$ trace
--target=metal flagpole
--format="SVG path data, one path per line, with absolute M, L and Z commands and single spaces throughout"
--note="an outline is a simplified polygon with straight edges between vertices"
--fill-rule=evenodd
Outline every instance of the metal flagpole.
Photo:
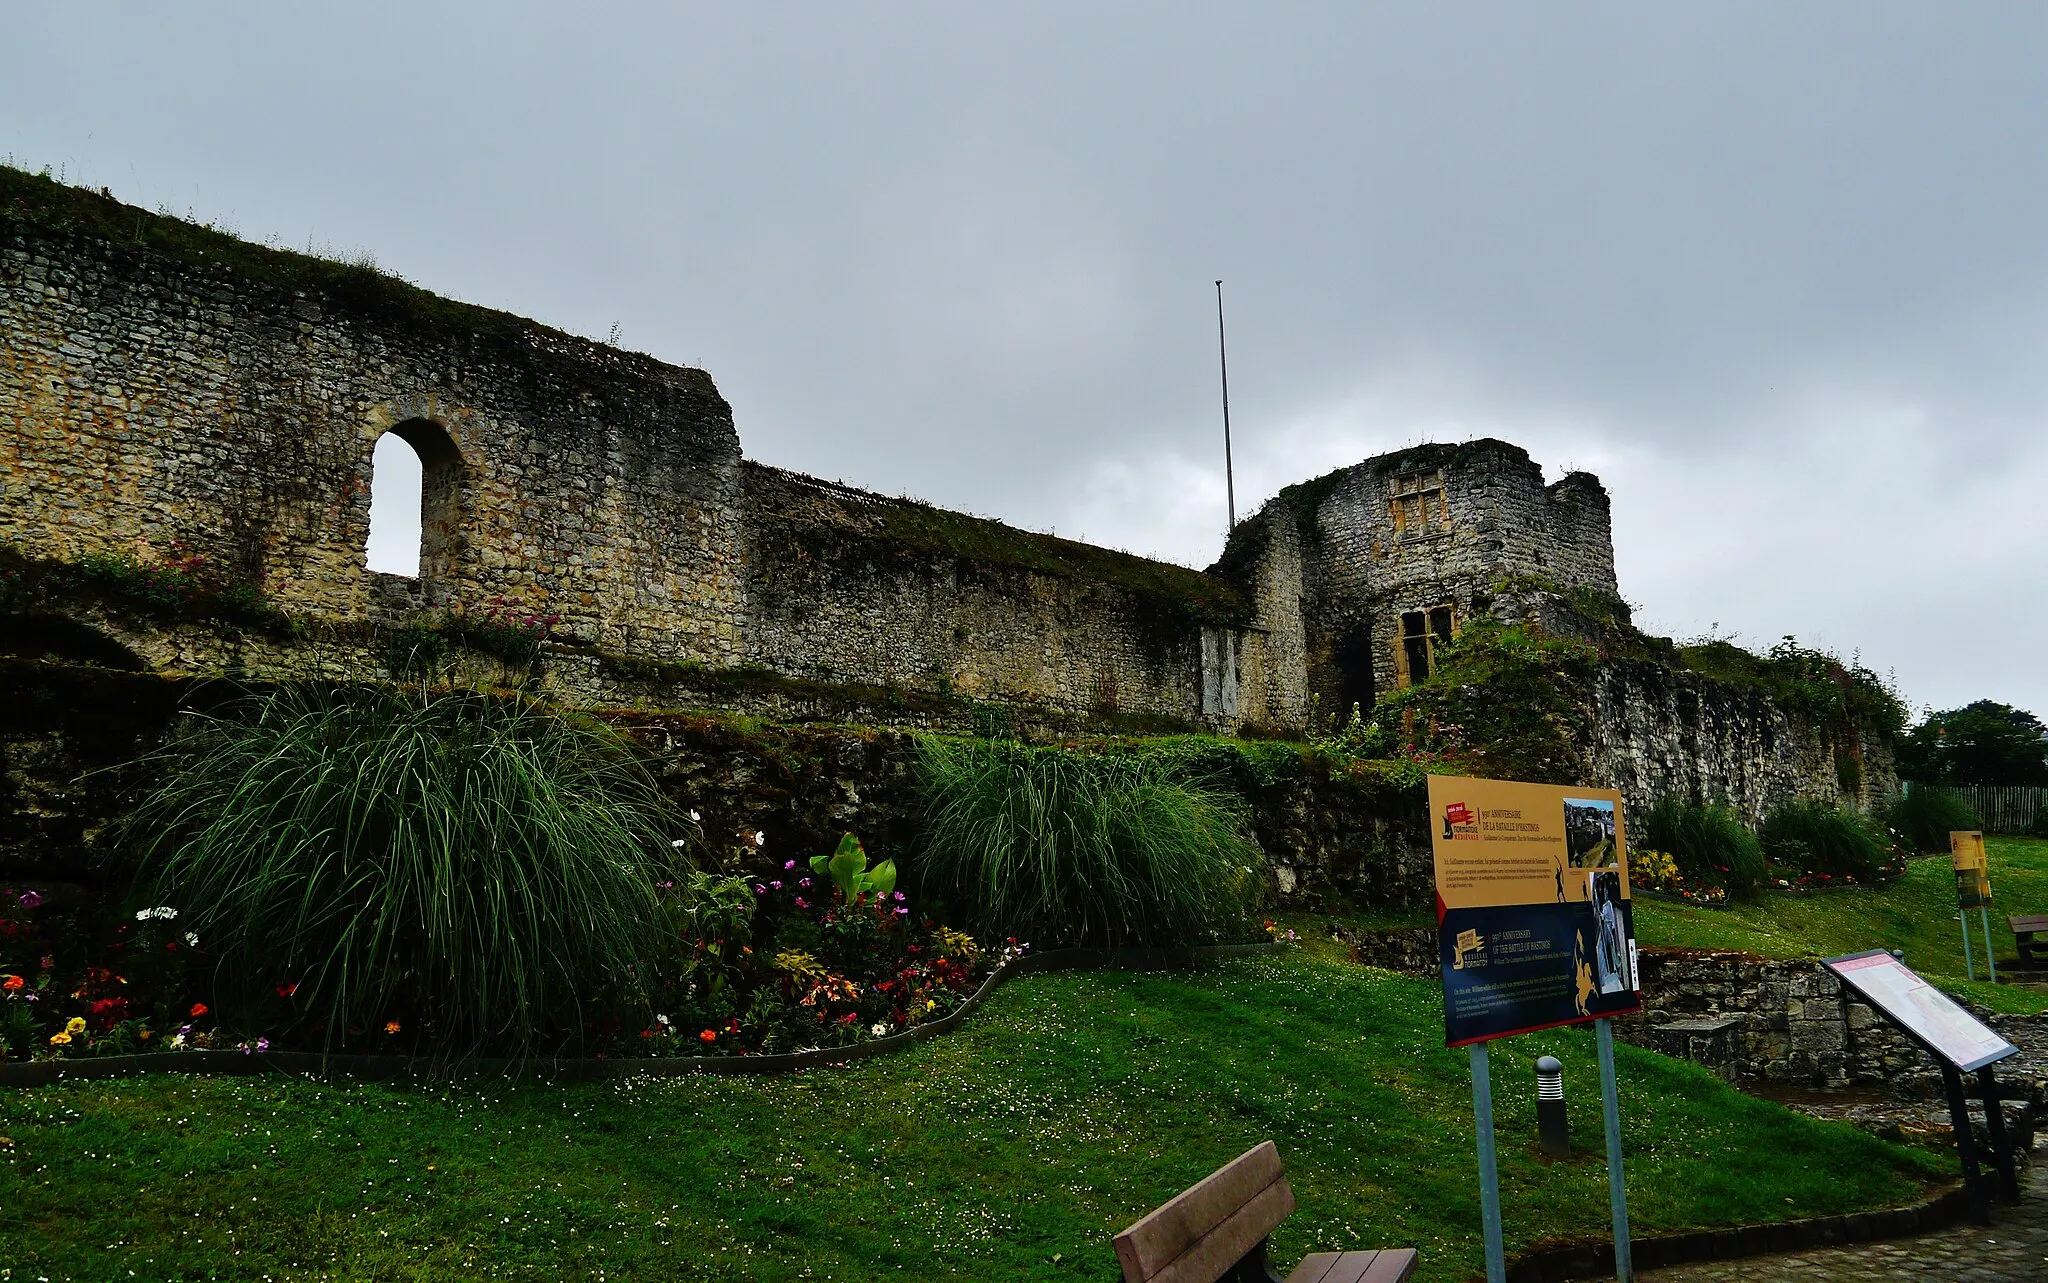
M 1227 352 L 1225 337 L 1222 280 L 1216 280 L 1219 341 L 1219 369 L 1221 374 L 1224 439 L 1226 462 L 1226 484 L 1228 523 L 1226 535 L 1235 528 L 1234 489 L 1234 474 L 1231 450 L 1231 435 L 1228 399 Z
M 1484 1237 L 1487 1283 L 1505 1283 L 1506 1276 L 1488 1056 L 1486 1042 L 1480 1041 L 1469 1046 L 1480 1176 L 1482 1221 Z
M 1623 1283 L 1630 1283 L 1634 1278 L 1626 1201 L 1616 1074 L 1614 1064 L 1613 1039 L 1610 1018 L 1601 1018 L 1596 1021 L 1598 1052 L 1602 1080 L 1603 1108 L 1615 1252 L 1616 1279 Z

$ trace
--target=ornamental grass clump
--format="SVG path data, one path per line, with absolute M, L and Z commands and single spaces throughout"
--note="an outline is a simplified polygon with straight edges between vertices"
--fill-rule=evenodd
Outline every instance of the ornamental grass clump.
M 1736 899 L 1752 899 L 1765 880 L 1766 864 L 1760 843 L 1732 810 L 1722 805 L 1701 804 L 1670 795 L 1658 798 L 1636 823 L 1631 844 L 1671 856 L 1681 880 L 1695 889 L 1720 888 Z
M 1804 880 L 1821 884 L 1872 883 L 1894 871 L 1888 842 L 1875 825 L 1862 816 L 1820 803 L 1797 801 L 1780 804 L 1767 815 L 1758 833 L 1766 858 L 1774 864 L 1801 871 Z
M 168 782 L 135 811 L 125 833 L 140 858 L 139 881 L 153 901 L 178 904 L 217 962 L 215 991 L 228 1019 L 277 1029 L 287 1020 L 302 1040 L 327 1047 L 388 1047 L 395 1027 L 421 1050 L 447 1056 L 490 1050 L 520 1054 L 572 1045 L 594 1018 L 592 1004 L 630 1004 L 661 947 L 655 884 L 673 878 L 655 785 L 621 737 L 599 723 L 521 701 L 466 691 L 430 696 L 376 688 L 300 686 L 248 698 L 218 714 L 193 714 L 164 753 Z
M 921 875 L 927 888 L 943 896 L 985 938 L 1027 940 L 1039 945 L 1177 945 L 1256 936 L 1254 913 L 1264 881 L 1264 857 L 1245 830 L 1241 803 L 1224 793 L 1177 776 L 1170 762 L 1123 754 L 1090 755 L 995 741 L 959 742 L 927 737 L 919 748 L 919 768 L 924 797 Z
M 1935 786 L 1919 785 L 1904 794 L 1886 813 L 1885 822 L 1913 851 L 1921 853 L 1945 852 L 1950 849 L 1949 834 L 1953 831 L 1973 831 L 1982 829 L 1982 821 L 1974 810 L 1953 791 Z

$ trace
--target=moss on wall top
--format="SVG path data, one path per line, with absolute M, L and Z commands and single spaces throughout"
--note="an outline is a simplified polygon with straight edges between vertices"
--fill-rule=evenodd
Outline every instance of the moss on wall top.
M 368 264 L 344 262 L 311 254 L 249 243 L 214 227 L 123 203 L 106 191 L 70 186 L 47 176 L 0 165 L 0 235 L 11 233 L 17 224 L 55 233 L 93 238 L 122 250 L 225 273 L 291 293 L 303 293 L 324 299 L 340 313 L 418 332 L 472 337 L 525 353 L 542 352 L 602 371 L 716 394 L 707 374 L 587 340 L 516 315 L 442 297 Z
M 903 498 L 886 497 L 756 463 L 747 462 L 747 494 L 756 512 L 766 518 L 813 531 L 831 542 L 852 539 L 881 544 L 922 558 L 958 558 L 981 566 L 1004 567 L 1115 587 L 1168 605 L 1192 619 L 1215 624 L 1242 624 L 1251 618 L 1247 602 L 1229 582 L 1197 570 L 1037 532 Z

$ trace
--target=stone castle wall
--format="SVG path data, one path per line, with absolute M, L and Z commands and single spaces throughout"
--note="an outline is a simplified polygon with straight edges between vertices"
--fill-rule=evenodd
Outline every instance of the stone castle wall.
M 1771 805 L 1790 797 L 1834 801 L 1873 813 L 1898 795 L 1898 782 L 1889 742 L 1861 733 L 1854 744 L 1837 746 L 1792 719 L 1763 694 L 1691 673 L 1646 663 L 1602 664 L 1593 679 L 1588 760 L 1596 777 L 1622 792 L 1631 806 L 1642 807 L 1669 793 L 1697 801 L 1727 803 L 1754 825 Z M 1836 757 L 1847 753 L 1860 763 L 1854 788 L 1845 788 Z
M 1267 682 L 1241 673 L 1264 656 L 1233 587 L 1191 571 L 742 463 L 731 411 L 709 377 L 365 276 L 366 298 L 286 285 L 207 261 L 204 251 L 152 253 L 9 216 L 0 231 L 0 539 L 16 555 L 65 561 L 107 553 L 149 564 L 203 557 L 209 572 L 258 589 L 283 610 L 312 621 L 399 624 L 445 610 L 558 614 L 557 638 L 593 651 L 721 668 L 752 666 L 803 679 L 976 695 L 1078 713 L 1128 713 L 1193 725 L 1263 717 Z M 390 430 L 419 452 L 427 472 L 421 572 L 416 580 L 366 570 L 373 447 Z M 74 192 L 69 199 L 121 211 L 113 202 Z M 272 252 L 226 243 L 246 258 Z
M 1246 712 L 1237 691 L 1242 653 L 1235 643 L 1245 606 L 1227 586 L 1199 573 L 873 494 L 750 463 L 743 470 L 748 619 L 745 660 L 794 676 L 1006 699 L 1108 714 L 1138 712 L 1198 723 L 1236 723 Z M 1252 716 L 1262 713 L 1263 694 L 1256 694 Z
M 974 699 L 1012 705 L 1039 726 L 1270 728 L 1288 733 L 1386 694 L 1405 681 L 1402 614 L 1445 605 L 1462 623 L 1507 608 L 1537 616 L 1580 593 L 1611 599 L 1616 589 L 1606 491 L 1579 472 L 1550 485 L 1524 451 L 1501 441 L 1413 447 L 1291 487 L 1235 531 L 1217 571 L 1206 574 L 744 462 L 731 410 L 707 376 L 426 294 L 388 278 L 248 245 L 0 169 L 0 556 L 62 563 L 107 553 L 152 563 L 192 556 L 318 629 L 306 644 L 88 609 L 72 612 L 155 672 L 388 676 L 377 633 L 495 604 L 561 618 L 548 654 L 548 692 L 571 702 L 800 710 L 860 706 L 862 718 L 952 725 Z M 1750 812 L 1791 793 L 1833 796 L 1828 747 L 1763 702 L 1683 674 L 1608 673 L 1599 683 L 1589 765 L 1635 798 L 1669 790 L 1731 799 Z M 365 569 L 373 448 L 386 431 L 405 437 L 427 469 L 421 575 L 416 581 Z M 1860 746 L 1867 793 L 1889 792 L 1889 761 L 1881 746 Z
M 155 561 L 194 553 L 292 611 L 329 619 L 370 616 L 386 603 L 443 606 L 506 598 L 536 612 L 560 612 L 564 631 L 599 644 L 650 649 L 676 657 L 721 662 L 737 652 L 743 585 L 735 570 L 738 443 L 728 407 L 706 376 L 530 327 L 518 337 L 383 321 L 325 297 L 289 291 L 222 269 L 121 250 L 103 242 L 7 219 L 0 233 L 0 536 L 28 555 L 70 560 L 100 552 Z M 416 585 L 365 569 L 374 443 L 401 425 L 408 436 L 451 454 L 452 482 L 438 548 Z
M 1299 582 L 1298 621 L 1276 598 L 1260 618 L 1270 630 L 1301 629 L 1305 688 L 1321 709 L 1340 715 L 1354 703 L 1365 706 L 1411 680 L 1401 623 L 1405 614 L 1449 606 L 1454 627 L 1490 612 L 1503 589 L 1539 585 L 1547 593 L 1592 592 L 1611 599 L 1617 595 L 1608 497 L 1596 478 L 1576 472 L 1546 487 L 1541 469 L 1520 447 L 1490 439 L 1455 445 L 1420 446 L 1378 457 L 1283 491 L 1237 533 L 1218 570 L 1235 566 L 1239 580 L 1264 583 L 1295 576 Z

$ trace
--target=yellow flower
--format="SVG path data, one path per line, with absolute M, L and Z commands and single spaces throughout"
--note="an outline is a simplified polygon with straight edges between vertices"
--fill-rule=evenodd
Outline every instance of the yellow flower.
M 395 1020 L 387 1021 L 383 1031 L 388 1035 L 394 1035 L 401 1031 L 401 1023 Z
M 84 1032 L 86 1028 L 86 1022 L 83 1018 L 74 1016 L 67 1023 L 65 1032 L 74 1035 Z
M 69 1044 L 72 1040 L 72 1035 L 67 1032 L 60 1032 L 51 1036 L 49 1040 L 50 1044 L 60 1046 Z

